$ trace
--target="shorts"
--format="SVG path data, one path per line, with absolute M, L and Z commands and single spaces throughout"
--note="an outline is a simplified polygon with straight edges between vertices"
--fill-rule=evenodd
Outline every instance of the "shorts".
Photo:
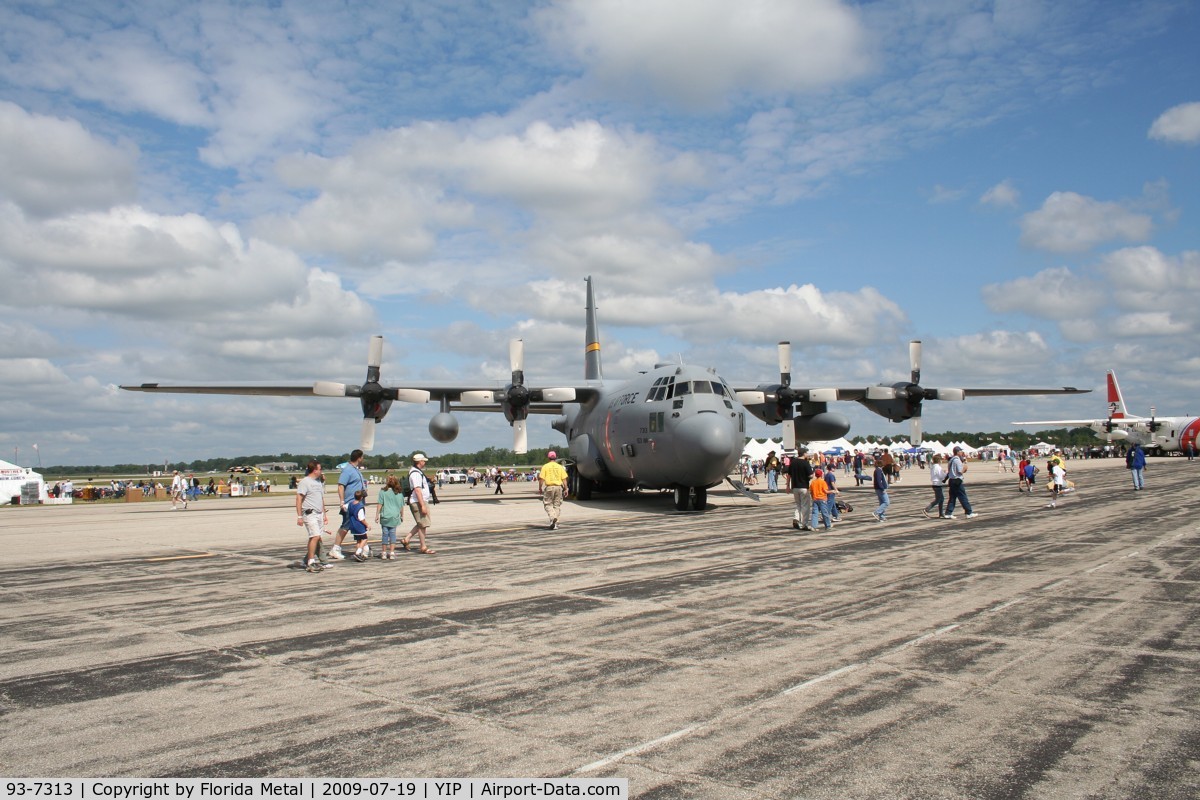
M 365 542 L 368 538 L 368 532 L 363 532 L 361 533 L 353 533 L 353 537 L 356 542 Z
M 381 525 L 381 544 L 386 545 L 390 544 L 394 545 L 396 542 L 396 526 L 391 526 Z
M 419 506 L 414 505 L 410 507 L 416 526 L 423 528 L 428 528 L 431 524 L 431 517 L 429 513 L 421 513 Z
M 323 533 L 323 515 L 317 511 L 313 513 L 303 515 L 304 526 L 307 534 L 306 538 L 320 537 Z

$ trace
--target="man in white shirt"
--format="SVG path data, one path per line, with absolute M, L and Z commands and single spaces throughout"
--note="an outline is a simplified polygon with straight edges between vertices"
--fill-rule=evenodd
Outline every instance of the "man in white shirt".
M 179 471 L 175 469 L 171 486 L 172 510 L 176 510 L 179 502 L 182 502 L 182 506 L 186 511 L 187 505 L 186 479 L 180 475 Z
M 423 471 L 427 460 L 423 453 L 415 453 L 412 460 L 413 465 L 410 469 L 408 477 L 411 492 L 410 505 L 415 524 L 409 533 L 400 542 L 402 548 L 407 551 L 409 543 L 414 535 L 418 537 L 420 554 L 436 554 L 436 551 L 428 547 L 425 536 L 431 523 L 430 506 L 433 497 L 428 478 Z

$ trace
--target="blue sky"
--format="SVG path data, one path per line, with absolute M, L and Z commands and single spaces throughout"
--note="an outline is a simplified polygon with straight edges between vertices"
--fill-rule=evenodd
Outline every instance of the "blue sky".
M 384 379 L 392 383 L 505 378 L 509 337 L 526 339 L 528 381 L 577 378 L 582 368 L 583 277 L 596 278 L 606 377 L 619 380 L 672 356 L 713 367 L 734 384 L 772 380 L 777 340 L 793 341 L 795 383 L 858 386 L 905 376 L 909 338 L 925 341 L 924 384 L 936 386 L 1100 385 L 1113 367 L 1134 410 L 1197 414 L 1200 173 L 1200 11 L 1193 2 L 718 0 L 563 0 L 555 2 L 220 3 L 7 2 L 0 17 L 0 458 L 51 463 L 162 462 L 237 453 L 340 452 L 355 446 L 360 422 L 353 401 L 145 396 L 116 391 L 117 383 L 361 381 L 369 334 L 386 336 Z M 1104 398 L 1095 396 L 927 404 L 925 430 L 1005 429 L 1011 419 L 1100 416 Z M 488 415 L 465 415 L 458 442 L 438 447 L 425 432 L 434 408 L 397 405 L 377 433 L 379 452 L 470 450 L 512 442 L 506 424 Z M 907 431 L 847 405 L 856 434 Z M 544 419 L 533 421 L 532 446 L 562 443 Z

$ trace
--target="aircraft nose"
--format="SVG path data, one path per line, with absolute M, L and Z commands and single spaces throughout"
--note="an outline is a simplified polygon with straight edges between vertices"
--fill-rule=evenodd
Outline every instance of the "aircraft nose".
M 701 413 L 681 421 L 675 431 L 676 448 L 682 464 L 692 472 L 691 485 L 701 485 L 722 480 L 731 459 L 737 459 L 734 454 L 735 442 L 733 426 L 729 420 L 716 413 Z

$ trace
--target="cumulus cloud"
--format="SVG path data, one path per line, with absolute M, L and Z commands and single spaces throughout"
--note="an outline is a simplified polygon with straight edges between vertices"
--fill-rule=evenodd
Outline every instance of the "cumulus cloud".
M 1100 201 L 1072 192 L 1054 192 L 1046 199 L 1041 208 L 1021 217 L 1021 242 L 1026 246 L 1057 253 L 1083 252 L 1103 243 L 1118 239 L 1135 241 L 1147 238 L 1153 230 L 1153 221 L 1149 215 L 1137 213 L 1118 203 Z
M 81 210 L 100 209 L 135 198 L 135 174 L 136 149 L 130 146 L 116 146 L 94 136 L 76 121 L 29 113 L 13 103 L 0 101 L 0 198 L 7 197 L 27 214 L 41 217 Z
M 1172 107 L 1157 118 L 1152 125 L 1148 133 L 1149 138 L 1167 142 L 1186 144 L 1200 144 L 1200 102 L 1189 102 Z
M 736 4 L 710 0 L 565 0 L 535 16 L 547 40 L 565 47 L 601 81 L 624 90 L 646 88 L 667 102 L 705 108 L 720 105 L 731 93 L 743 91 L 755 94 L 792 94 L 817 89 L 858 77 L 871 68 L 866 36 L 855 10 L 836 0 L 749 0 Z
M 990 310 L 997 313 L 1017 312 L 1048 319 L 1061 320 L 1085 316 L 1093 312 L 1106 298 L 1104 287 L 1094 282 L 1076 275 L 1067 267 L 1057 267 L 1042 271 L 1033 276 L 1002 283 L 985 285 L 981 291 L 983 299 Z
M 1200 320 L 1200 311 L 1194 299 L 1200 294 L 1200 251 L 1186 251 L 1178 256 L 1170 256 L 1153 247 L 1143 246 L 1121 249 L 1105 256 L 1099 264 L 1099 270 L 1114 288 L 1114 300 L 1121 309 L 1134 312 L 1170 311 L 1193 320 Z
M 1200 251 L 1187 251 L 1177 256 L 1170 256 L 1151 246 L 1118 249 L 1077 273 L 1065 267 L 1047 269 L 1032 276 L 985 286 L 981 294 L 989 309 L 997 313 L 1015 312 L 1056 321 L 1065 338 L 1076 342 L 1096 341 L 1105 338 L 1176 337 L 1200 330 L 1200 311 L 1193 299 L 1200 293 Z
M 514 132 L 494 123 L 471 128 L 430 122 L 367 137 L 343 157 L 297 156 L 280 162 L 279 175 L 293 187 L 318 190 L 317 197 L 292 214 L 263 217 L 254 228 L 259 235 L 292 248 L 344 258 L 367 275 L 383 265 L 390 279 L 372 285 L 409 286 L 404 276 L 422 272 L 437 252 L 447 264 L 457 261 L 463 271 L 494 268 L 494 255 L 482 256 L 470 242 L 478 235 L 512 252 L 524 251 L 538 263 L 507 268 L 543 272 L 549 266 L 581 276 L 601 264 L 618 275 L 644 274 L 652 267 L 663 280 L 682 271 L 710 273 L 717 260 L 705 246 L 685 242 L 680 231 L 664 219 L 654 203 L 664 191 L 697 178 L 689 162 L 662 151 L 651 137 L 606 127 L 594 121 L 579 121 L 559 129 L 539 121 Z
M 160 320 L 182 325 L 218 328 L 237 319 L 237 335 L 272 335 L 295 330 L 315 318 L 335 318 L 367 324 L 374 317 L 370 307 L 355 295 L 342 289 L 336 276 L 307 266 L 293 253 L 257 239 L 244 240 L 235 225 L 217 225 L 198 215 L 163 216 L 137 207 L 117 207 L 107 211 L 75 214 L 44 221 L 26 219 L 11 203 L 0 207 L 0 279 L 22 306 L 81 310 L 135 320 Z
M 825 292 L 812 284 L 796 285 L 743 292 L 722 291 L 710 285 L 698 284 L 655 289 L 635 286 L 615 290 L 606 277 L 596 285 L 599 312 L 604 325 L 654 329 L 678 340 L 701 346 L 716 342 L 745 342 L 756 346 L 798 336 L 812 344 L 869 345 L 881 338 L 897 336 L 909 320 L 899 305 L 870 286 L 853 292 Z M 557 315 L 562 308 L 571 311 L 567 321 L 578 327 L 580 316 L 577 311 L 583 293 L 578 283 L 554 279 L 538 281 L 511 290 L 498 288 L 487 293 L 492 302 L 503 306 L 523 304 L 532 316 Z
M 1016 208 L 1019 202 L 1020 194 L 1010 180 L 1005 180 L 988 189 L 979 199 L 980 205 L 988 205 L 1001 208 Z

